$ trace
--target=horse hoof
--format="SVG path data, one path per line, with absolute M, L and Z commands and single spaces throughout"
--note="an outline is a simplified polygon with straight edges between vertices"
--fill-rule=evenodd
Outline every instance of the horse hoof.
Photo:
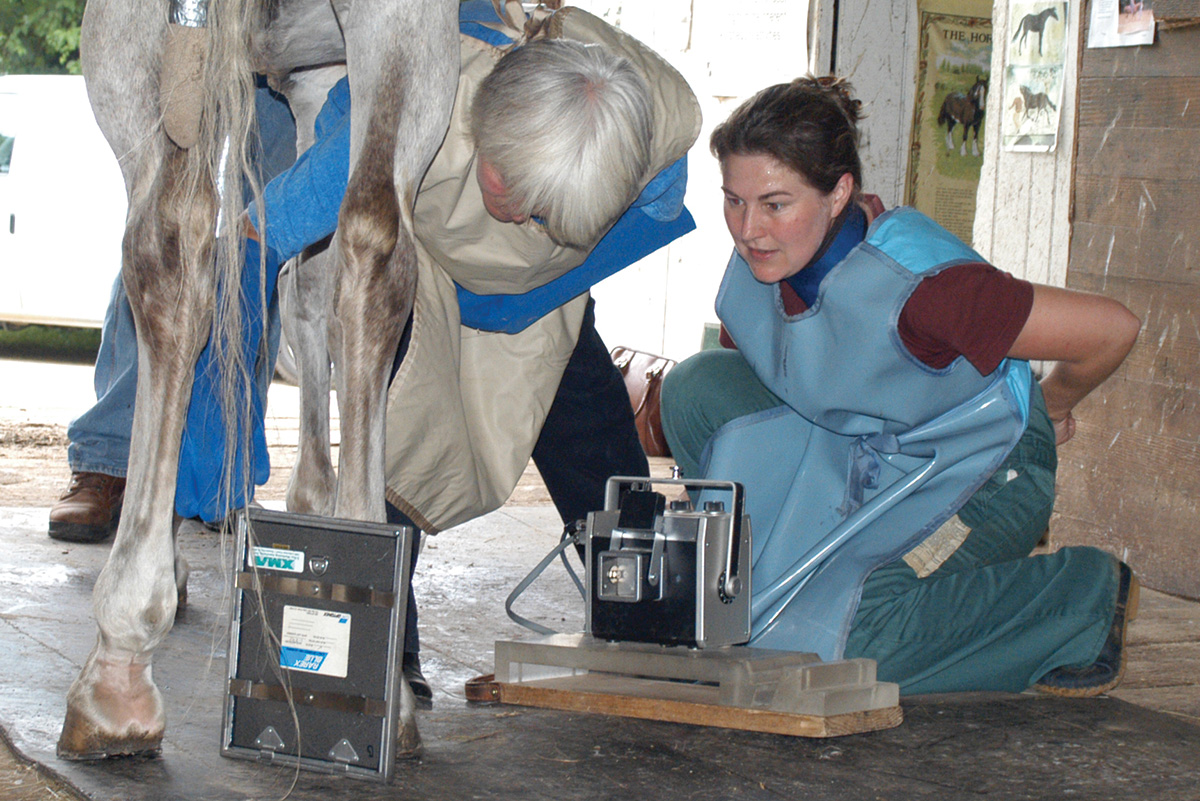
M 156 757 L 161 754 L 162 730 L 153 732 L 134 726 L 127 732 L 114 736 L 104 732 L 91 720 L 70 706 L 55 750 L 59 758 L 72 761 L 92 761 L 112 758 L 133 757 Z
M 177 593 L 177 608 L 186 605 L 188 594 L 187 586 L 190 573 L 190 568 L 185 558 L 176 552 L 174 568 L 175 570 L 175 581 Z
M 412 760 L 420 757 L 423 747 L 419 733 L 415 727 L 402 726 L 397 739 L 396 758 L 400 760 Z
M 104 658 L 93 653 L 67 693 L 67 710 L 57 748 L 59 757 L 71 760 L 95 760 L 116 757 L 157 755 L 161 750 L 166 720 L 161 695 L 151 679 L 149 664 Z

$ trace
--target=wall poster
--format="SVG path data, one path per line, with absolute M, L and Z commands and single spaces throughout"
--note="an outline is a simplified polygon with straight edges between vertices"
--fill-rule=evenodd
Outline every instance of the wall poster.
M 920 26 L 916 97 L 904 202 L 927 214 L 965 242 L 972 241 L 977 188 L 983 160 L 984 117 L 989 86 L 992 40 L 991 1 L 951 2 L 944 0 L 918 0 Z
M 1093 0 L 1089 8 L 1087 47 L 1094 48 L 1145 45 L 1154 44 L 1155 23 L 1151 0 Z
M 1010 151 L 1053 152 L 1057 143 L 1068 43 L 1068 2 L 1014 2 L 1009 6 L 1011 14 L 1009 30 L 1013 34 L 1005 45 L 1008 49 L 1001 123 L 1003 148 Z

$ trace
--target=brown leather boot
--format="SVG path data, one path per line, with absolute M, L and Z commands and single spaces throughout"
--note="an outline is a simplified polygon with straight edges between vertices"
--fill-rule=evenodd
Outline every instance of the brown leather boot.
M 121 509 L 126 479 L 93 472 L 73 472 L 68 488 L 51 509 L 49 519 L 49 536 L 56 540 L 79 543 L 99 543 L 110 537 L 117 527 Z

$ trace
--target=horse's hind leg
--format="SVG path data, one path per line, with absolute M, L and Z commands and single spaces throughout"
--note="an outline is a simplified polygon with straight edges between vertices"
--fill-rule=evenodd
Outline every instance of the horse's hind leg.
M 334 255 L 329 248 L 307 253 L 290 264 L 286 275 L 281 277 L 280 311 L 285 334 L 293 347 L 296 362 L 299 396 L 298 444 L 295 464 L 289 479 L 286 495 L 287 509 L 293 512 L 322 515 L 333 515 L 336 489 L 336 477 L 331 458 L 329 403 L 332 377 L 327 333 Z
M 173 533 L 173 503 L 180 442 L 196 359 L 207 338 L 215 289 L 211 262 L 216 200 L 211 173 L 199 166 L 203 156 L 178 150 L 160 131 L 156 78 L 165 20 L 160 6 L 123 0 L 89 0 L 83 22 L 84 69 L 96 118 L 120 160 L 129 197 L 129 211 L 123 247 L 123 278 L 134 314 L 139 352 L 139 371 L 124 510 L 111 552 L 94 588 L 94 608 L 98 629 L 97 643 L 68 692 L 66 716 L 57 749 L 61 757 L 77 760 L 158 751 L 166 722 L 162 699 L 151 675 L 151 656 L 172 627 L 178 592 Z M 199 176 L 194 183 L 182 180 L 184 173 Z
M 416 277 L 416 242 L 412 232 L 412 211 L 417 185 L 445 135 L 455 91 L 459 57 L 455 3 L 449 0 L 420 0 L 397 4 L 362 4 L 338 9 L 345 30 L 352 97 L 351 172 L 335 238 L 337 261 L 332 327 L 341 425 L 337 516 L 367 520 L 384 521 L 384 412 L 390 367 L 413 300 Z
M 212 238 L 207 231 L 215 214 L 215 199 L 207 192 L 186 195 L 177 178 L 188 155 L 176 149 L 166 157 L 166 167 L 143 196 L 136 192 L 124 244 L 124 277 L 134 311 L 139 349 L 139 374 L 124 511 L 109 558 L 94 589 L 94 607 L 99 633 L 95 647 L 68 693 L 66 718 L 57 751 L 63 758 L 84 759 L 158 751 L 165 724 L 164 705 L 151 676 L 151 656 L 172 626 L 178 598 L 173 533 L 173 502 L 180 441 L 192 379 L 192 367 L 206 339 L 214 290 L 210 275 L 183 263 L 180 254 L 190 250 L 200 264 L 211 258 L 211 249 L 181 247 L 181 242 L 202 243 Z
M 454 98 L 459 57 L 455 3 L 450 0 L 415 0 L 409 3 L 338 6 L 346 37 L 353 103 L 350 179 L 335 238 L 339 262 L 335 289 L 333 333 L 341 428 L 337 516 L 384 521 L 384 419 L 390 367 L 414 297 L 417 268 L 416 242 L 412 232 L 412 208 L 417 186 L 445 134 Z M 414 753 L 419 746 L 413 697 L 406 681 L 401 681 L 399 753 Z
M 333 515 L 336 490 L 336 478 L 331 457 L 329 404 L 332 379 L 328 337 L 329 311 L 332 305 L 334 253 L 327 242 L 310 247 L 301 257 L 293 260 L 280 280 L 280 311 L 285 334 L 294 348 L 300 397 L 297 456 L 287 489 L 287 507 L 290 511 L 322 515 Z M 281 86 L 296 119 L 298 156 L 313 145 L 315 119 L 329 90 L 346 72 L 341 66 L 295 72 Z

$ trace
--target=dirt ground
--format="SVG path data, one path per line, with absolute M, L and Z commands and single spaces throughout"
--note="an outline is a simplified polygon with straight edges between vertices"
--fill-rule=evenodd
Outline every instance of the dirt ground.
M 67 438 L 65 425 L 3 419 L 0 423 L 0 490 L 3 494 L 3 505 L 20 507 L 50 506 L 69 482 L 70 472 L 66 462 Z

